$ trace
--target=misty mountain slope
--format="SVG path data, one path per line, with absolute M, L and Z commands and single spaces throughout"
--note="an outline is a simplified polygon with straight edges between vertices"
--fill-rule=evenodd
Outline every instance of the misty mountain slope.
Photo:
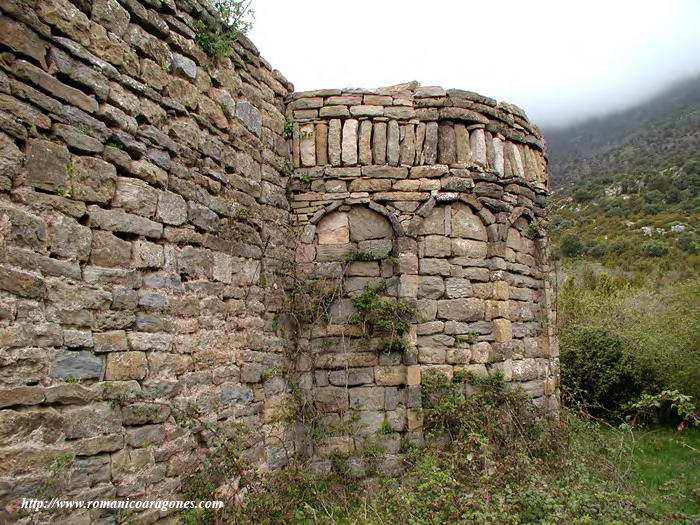
M 551 180 L 554 191 L 550 207 L 550 230 L 555 256 L 568 260 L 581 259 L 603 263 L 607 267 L 644 275 L 656 272 L 681 278 L 700 274 L 700 76 L 677 84 L 652 100 L 632 109 L 564 129 L 545 132 L 549 147 Z
M 700 150 L 700 76 L 677 83 L 656 97 L 631 109 L 564 128 L 545 130 L 550 162 L 550 179 L 552 188 L 556 190 L 585 177 L 607 175 L 645 175 L 673 166 L 682 166 Z

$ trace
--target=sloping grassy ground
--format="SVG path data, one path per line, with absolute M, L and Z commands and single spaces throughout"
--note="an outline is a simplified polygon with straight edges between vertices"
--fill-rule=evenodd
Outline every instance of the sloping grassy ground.
M 695 428 L 681 432 L 668 428 L 661 428 L 652 430 L 635 432 L 633 437 L 626 440 L 629 451 L 629 465 L 620 465 L 628 470 L 626 477 L 639 500 L 646 503 L 648 509 L 652 512 L 664 515 L 680 512 L 700 518 L 700 428 Z

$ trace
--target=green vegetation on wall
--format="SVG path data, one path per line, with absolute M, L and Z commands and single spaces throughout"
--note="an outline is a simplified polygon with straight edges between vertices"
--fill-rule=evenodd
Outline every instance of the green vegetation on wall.
M 252 27 L 252 18 L 254 14 L 250 7 L 250 1 L 225 0 L 213 0 L 213 6 L 217 15 L 216 19 L 206 20 L 196 20 L 195 25 L 196 32 L 195 40 L 210 57 L 217 59 L 230 56 L 233 50 L 233 43 L 242 35 L 246 34 Z

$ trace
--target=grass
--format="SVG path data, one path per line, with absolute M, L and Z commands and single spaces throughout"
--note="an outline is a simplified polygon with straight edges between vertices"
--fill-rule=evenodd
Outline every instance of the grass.
M 700 427 L 680 432 L 670 428 L 659 428 L 651 430 L 633 432 L 634 440 L 629 439 L 627 444 L 630 449 L 630 462 L 626 478 L 639 499 L 647 505 L 648 510 L 656 514 L 665 515 L 679 512 L 700 517 Z

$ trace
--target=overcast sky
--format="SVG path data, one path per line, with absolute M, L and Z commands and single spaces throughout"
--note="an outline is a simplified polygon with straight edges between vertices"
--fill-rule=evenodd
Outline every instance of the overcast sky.
M 422 84 L 466 89 L 519 105 L 541 126 L 555 126 L 627 107 L 654 94 L 674 80 L 700 72 L 700 0 L 341 0 L 252 0 L 256 16 L 251 37 L 266 59 L 302 91 L 323 88 L 361 87 L 370 88 L 417 80 Z

